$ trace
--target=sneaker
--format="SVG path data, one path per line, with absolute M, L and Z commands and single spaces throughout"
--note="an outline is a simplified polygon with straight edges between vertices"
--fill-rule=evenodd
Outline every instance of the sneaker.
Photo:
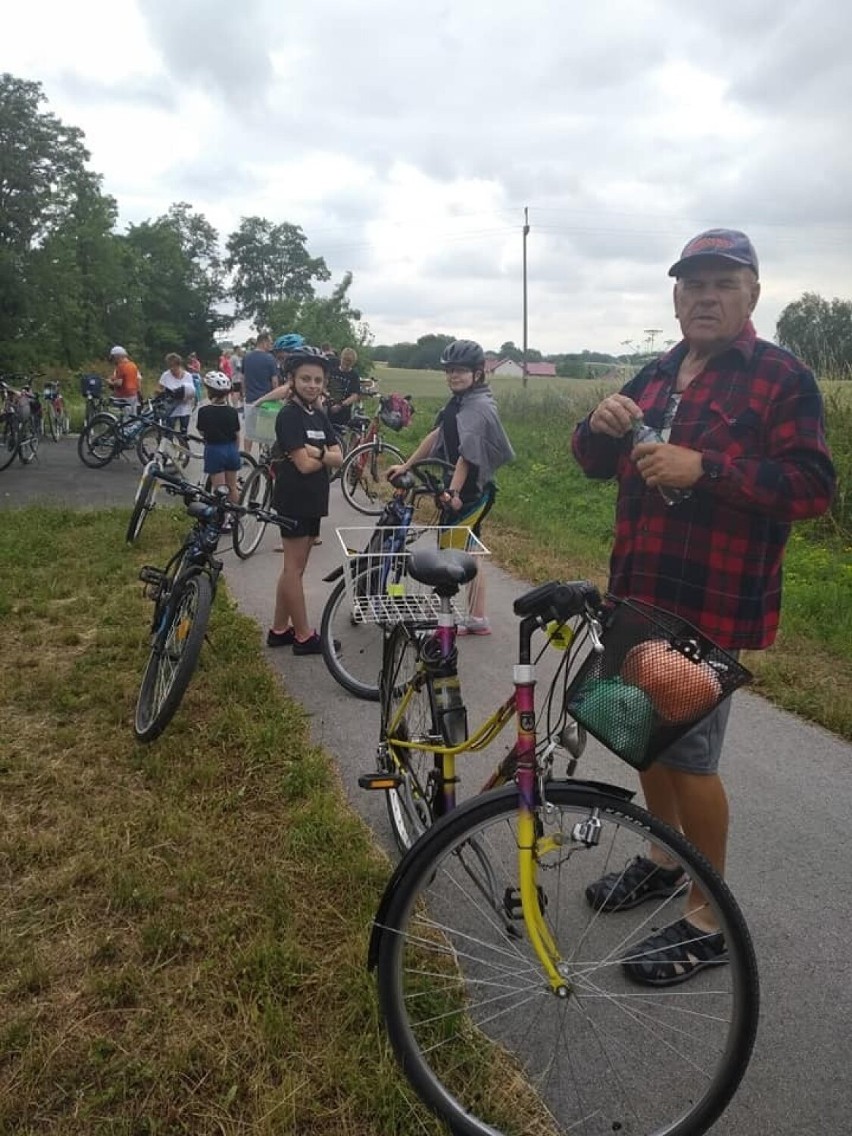
M 277 632 L 270 629 L 268 632 L 266 642 L 267 646 L 272 648 L 289 646 L 293 644 L 295 639 L 295 635 L 293 627 L 289 627 L 283 632 Z
M 492 634 L 488 618 L 486 617 L 473 617 L 469 616 L 460 622 L 457 628 L 457 635 L 471 635 L 484 636 Z
M 587 901 L 592 908 L 603 912 L 624 911 L 656 898 L 667 898 L 675 894 L 684 882 L 684 874 L 680 868 L 664 869 L 646 857 L 637 855 L 623 870 L 610 872 L 587 887 L 585 893 Z
M 320 637 L 315 630 L 308 639 L 301 641 L 293 636 L 292 643 L 294 655 L 316 655 L 322 653 L 322 647 Z

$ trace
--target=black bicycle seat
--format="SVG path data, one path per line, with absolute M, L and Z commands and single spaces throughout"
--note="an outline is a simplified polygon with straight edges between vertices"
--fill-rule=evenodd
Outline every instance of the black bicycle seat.
M 462 585 L 468 583 L 476 576 L 478 569 L 475 557 L 463 551 L 455 549 L 424 549 L 414 552 L 407 560 L 407 574 L 417 581 L 433 588 L 440 595 L 454 595 Z

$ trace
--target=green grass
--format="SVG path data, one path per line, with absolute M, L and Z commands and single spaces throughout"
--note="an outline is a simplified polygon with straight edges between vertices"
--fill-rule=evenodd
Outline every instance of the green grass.
M 130 725 L 145 654 L 150 608 L 135 577 L 142 560 L 164 561 L 186 522 L 165 510 L 148 521 L 145 555 L 120 544 L 126 510 L 98 514 L 26 509 L 0 528 L 0 560 L 4 565 L 0 699 L 4 738 L 0 769 L 4 824 L 0 828 L 0 1133 L 32 1136 L 107 1134 L 334 1134 L 437 1133 L 390 1061 L 379 1027 L 372 980 L 365 970 L 368 927 L 390 870 L 365 827 L 344 802 L 332 761 L 309 742 L 304 711 L 284 694 L 261 656 L 259 631 L 220 590 L 202 660 L 177 717 L 162 738 L 146 749 L 135 744 Z

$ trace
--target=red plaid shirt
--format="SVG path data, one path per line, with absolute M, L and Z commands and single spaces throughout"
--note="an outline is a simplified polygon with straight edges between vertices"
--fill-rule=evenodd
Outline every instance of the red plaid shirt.
M 689 620 L 724 649 L 763 648 L 774 642 L 780 614 L 783 556 L 792 521 L 818 516 L 829 508 L 836 477 L 825 439 L 822 398 L 812 373 L 789 353 L 757 337 L 750 321 L 731 346 L 712 361 L 684 391 L 673 422 L 669 442 L 702 452 L 704 472 L 687 500 L 669 507 L 657 489 L 647 488 L 629 456 L 633 441 L 591 433 L 588 418 L 577 425 L 572 440 L 573 454 L 588 477 L 618 480 L 615 540 L 610 567 L 610 589 L 616 596 L 635 598 L 676 613 Z M 687 345 L 684 340 L 666 355 L 648 365 L 621 389 L 643 409 L 645 422 L 659 430 Z

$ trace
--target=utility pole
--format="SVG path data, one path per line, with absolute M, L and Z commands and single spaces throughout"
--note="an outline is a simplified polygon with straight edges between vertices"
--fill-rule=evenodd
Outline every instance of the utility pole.
M 522 380 L 523 387 L 526 388 L 528 379 L 527 368 L 528 336 L 528 312 L 527 289 L 527 238 L 529 233 L 528 208 L 524 207 L 523 241 L 523 343 L 522 347 L 523 355 L 522 365 L 523 369 Z

